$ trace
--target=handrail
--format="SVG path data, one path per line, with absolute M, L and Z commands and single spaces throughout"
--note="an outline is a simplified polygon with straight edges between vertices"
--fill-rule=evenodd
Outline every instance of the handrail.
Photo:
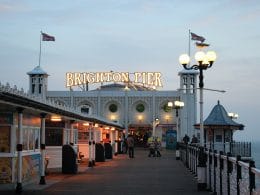
M 255 168 L 255 162 L 250 158 L 245 158 L 246 162 L 239 156 L 235 157 L 222 152 L 213 151 L 207 148 L 204 148 L 204 152 L 207 157 L 206 167 L 205 168 L 207 189 L 217 194 L 260 194 L 260 169 Z M 198 161 L 199 146 L 180 144 L 180 157 L 183 162 L 192 173 L 196 175 L 198 174 L 195 165 L 197 165 Z

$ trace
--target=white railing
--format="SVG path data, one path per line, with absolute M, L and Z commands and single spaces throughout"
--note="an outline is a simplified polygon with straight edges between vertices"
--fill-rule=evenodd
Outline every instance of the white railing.
M 255 167 L 255 162 L 251 160 L 247 162 L 242 161 L 241 156 L 233 157 L 230 156 L 230 153 L 225 154 L 222 152 L 214 152 L 205 148 L 203 153 L 206 157 L 206 178 L 207 190 L 211 191 L 215 194 L 235 194 L 246 195 L 244 194 L 260 195 L 260 170 Z M 193 174 L 197 175 L 197 167 L 199 160 L 199 147 L 190 145 L 181 145 L 180 150 L 180 155 L 181 159 L 188 169 L 190 169 Z

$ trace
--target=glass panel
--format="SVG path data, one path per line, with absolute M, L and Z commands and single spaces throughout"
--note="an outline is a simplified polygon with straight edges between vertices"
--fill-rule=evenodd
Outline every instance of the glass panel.
M 28 130 L 27 129 L 23 129 L 23 133 L 22 131 L 23 135 L 23 150 L 28 150 Z
M 35 142 L 34 140 L 35 148 L 35 149 L 39 149 L 39 142 L 40 144 L 39 140 L 39 136 L 40 138 L 39 133 L 40 133 L 39 129 L 35 129 L 34 134 L 34 138 Z
M 50 129 L 46 128 L 46 145 L 49 146 L 62 146 L 62 134 L 63 130 L 61 129 Z
M 34 130 L 32 129 L 28 129 L 28 136 L 29 150 L 34 150 Z
M 0 126 L 0 152 L 7 153 L 11 152 L 10 151 L 10 140 L 11 139 L 10 132 L 10 128 L 11 130 L 10 126 Z

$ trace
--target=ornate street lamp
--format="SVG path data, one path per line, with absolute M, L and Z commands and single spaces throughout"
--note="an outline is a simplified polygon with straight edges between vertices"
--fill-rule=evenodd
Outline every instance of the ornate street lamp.
M 198 190 L 205 190 L 206 188 L 206 163 L 207 157 L 205 153 L 204 152 L 205 143 L 204 138 L 203 115 L 203 89 L 204 85 L 203 80 L 203 70 L 205 70 L 211 67 L 216 59 L 216 53 L 213 51 L 208 51 L 206 55 L 203 51 L 198 51 L 195 55 L 195 59 L 199 63 L 191 66 L 188 65 L 190 61 L 190 57 L 186 54 L 184 54 L 179 57 L 179 61 L 183 66 L 186 70 L 190 70 L 194 69 L 195 70 L 199 70 L 199 79 L 200 99 L 200 148 L 198 158 L 198 164 L 197 168 L 198 178 Z
M 204 85 L 203 80 L 203 70 L 205 70 L 211 67 L 216 59 L 216 53 L 213 51 L 208 51 L 206 54 L 202 51 L 198 51 L 195 55 L 195 59 L 199 63 L 191 66 L 188 65 L 190 61 L 190 57 L 186 54 L 182 54 L 179 58 L 179 62 L 183 65 L 184 69 L 189 70 L 193 70 L 191 69 L 198 70 L 199 70 L 199 80 L 200 98 L 200 142 L 201 146 L 204 146 L 205 142 L 204 141 L 204 136 L 203 117 L 203 89 Z
M 152 124 L 153 126 L 153 130 L 152 135 L 154 138 L 155 134 L 155 129 L 156 127 L 160 122 L 158 118 L 155 118 L 155 119 Z
M 178 138 L 177 142 L 178 141 L 179 143 L 180 139 L 179 124 L 179 111 L 178 113 L 179 109 L 182 109 L 180 108 L 184 107 L 184 102 L 180 101 L 174 101 L 174 103 L 172 102 L 168 102 L 168 107 L 172 108 L 176 110 L 176 127 Z
M 236 119 L 240 116 L 236 113 L 230 112 L 232 113 L 228 113 L 228 117 L 232 118 L 231 119 L 231 120 Z M 231 132 L 231 141 L 233 141 L 233 129 Z
M 230 112 L 232 113 L 228 113 L 228 116 L 232 119 L 237 119 L 238 118 L 238 114 L 234 113 Z

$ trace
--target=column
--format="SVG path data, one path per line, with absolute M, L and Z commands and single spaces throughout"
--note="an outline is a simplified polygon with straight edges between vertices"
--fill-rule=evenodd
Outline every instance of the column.
M 118 153 L 118 149 L 119 139 L 118 134 L 118 130 L 116 130 L 115 133 L 115 155 L 119 154 Z
M 92 167 L 92 145 L 91 147 L 92 143 L 91 141 L 92 137 L 91 139 L 92 126 L 94 126 L 94 124 L 90 124 L 88 129 L 89 133 L 89 162 L 88 167 Z
M 70 145 L 72 145 L 73 147 L 74 143 L 74 131 L 73 126 L 74 120 L 70 120 Z
M 114 146 L 113 148 L 114 144 L 114 140 L 113 131 L 111 129 L 110 127 L 110 139 L 112 150 L 112 156 L 114 152 Z
M 95 166 L 95 150 L 96 144 L 95 146 L 96 138 L 96 129 L 97 128 L 93 127 L 93 131 L 92 146 L 92 166 Z
M 23 116 L 23 111 L 24 109 L 19 107 L 18 109 L 17 107 L 18 117 L 18 134 L 17 147 L 18 159 L 17 176 L 17 180 L 16 193 L 21 193 L 22 191 L 22 154 L 23 146 L 22 148 L 23 136 L 22 132 L 23 124 L 22 126 Z
M 125 107 L 124 111 L 125 123 L 124 121 L 125 125 L 125 129 L 126 133 L 125 131 L 126 137 L 128 134 L 128 126 L 129 124 L 128 125 L 129 121 L 128 104 L 128 93 L 126 89 L 125 92 Z
M 152 98 L 152 123 L 153 129 L 152 136 L 154 137 L 156 134 L 155 130 L 156 132 L 156 125 L 155 121 L 156 117 L 155 102 L 155 91 L 151 92 L 153 93 Z
M 40 114 L 41 118 L 41 128 L 40 130 L 41 134 L 40 138 L 41 142 L 40 146 L 41 150 L 41 161 L 40 168 L 41 166 L 40 175 L 40 180 L 39 184 L 44 185 L 46 184 L 45 177 L 45 157 L 46 153 L 45 146 L 45 118 L 47 114 L 46 113 L 42 113 Z

